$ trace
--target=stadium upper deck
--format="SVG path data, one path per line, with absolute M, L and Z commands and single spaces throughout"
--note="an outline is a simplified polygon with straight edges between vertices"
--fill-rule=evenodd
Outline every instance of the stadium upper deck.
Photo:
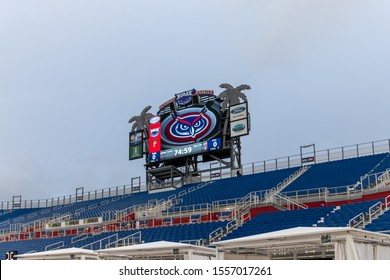
M 294 157 L 288 157 L 288 166 L 283 165 L 281 160 L 275 160 L 272 169 L 267 161 L 263 161 L 264 170 L 256 170 L 260 165 L 252 164 L 243 168 L 244 176 L 210 180 L 186 185 L 177 189 L 151 193 L 144 191 L 126 193 L 127 187 L 92 192 L 84 195 L 85 201 L 73 202 L 71 196 L 61 204 L 59 199 L 44 200 L 46 204 L 35 205 L 35 202 L 22 202 L 23 209 L 3 210 L 0 216 L 0 256 L 11 250 L 16 250 L 20 253 L 49 250 L 60 248 L 97 246 L 101 248 L 110 243 L 130 240 L 129 236 L 140 235 L 139 239 L 146 243 L 160 240 L 185 242 L 206 245 L 218 240 L 300 226 L 354 226 L 384 232 L 390 232 L 387 216 L 390 203 L 390 157 L 388 140 L 367 145 L 355 145 L 356 149 L 340 148 L 341 158 L 332 150 L 327 150 L 328 160 L 321 160 L 322 154 L 317 152 L 317 161 L 303 168 L 294 163 Z

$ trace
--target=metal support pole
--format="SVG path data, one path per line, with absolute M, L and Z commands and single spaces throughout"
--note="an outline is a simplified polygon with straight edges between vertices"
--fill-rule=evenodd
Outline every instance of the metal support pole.
M 389 153 L 390 151 L 390 139 L 388 140 L 389 144 L 388 142 L 389 146 L 388 144 L 389 148 Z
M 359 151 L 359 145 L 356 145 L 357 155 L 358 158 L 360 154 Z

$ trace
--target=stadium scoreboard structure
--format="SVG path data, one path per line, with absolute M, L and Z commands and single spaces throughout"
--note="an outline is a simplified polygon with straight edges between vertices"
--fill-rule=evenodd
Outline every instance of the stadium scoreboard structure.
M 248 102 L 231 105 L 227 108 L 222 108 L 222 99 L 216 96 L 212 90 L 197 90 L 193 89 L 175 94 L 175 97 L 162 104 L 156 114 L 146 120 L 144 129 L 139 129 L 129 133 L 129 160 L 145 157 L 145 169 L 151 172 L 159 179 L 166 178 L 166 172 L 163 176 L 159 176 L 158 170 L 161 166 L 165 172 L 168 165 L 174 169 L 170 177 L 180 177 L 198 173 L 198 163 L 217 161 L 225 163 L 226 167 L 231 169 L 240 168 L 241 166 L 235 167 L 233 157 L 234 152 L 233 148 L 239 142 L 239 138 L 249 134 L 250 129 L 249 125 Z

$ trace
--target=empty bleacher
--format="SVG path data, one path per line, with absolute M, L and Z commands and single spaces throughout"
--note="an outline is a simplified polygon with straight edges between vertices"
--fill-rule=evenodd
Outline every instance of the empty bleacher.
M 260 214 L 253 218 L 242 226 L 225 237 L 224 239 L 231 239 L 274 231 L 300 226 L 305 227 L 310 227 L 317 223 L 320 218 L 331 212 L 332 207 L 322 207 L 320 208 L 315 208 L 298 210 L 290 211 L 281 211 L 268 213 L 264 213 Z
M 298 170 L 300 168 L 288 168 L 290 169 L 285 169 L 250 175 L 232 178 L 222 179 L 214 182 L 208 186 L 192 193 L 190 195 L 183 197 L 183 201 L 180 205 L 192 205 L 205 203 L 209 203 L 216 201 L 234 199 L 239 199 L 254 191 L 263 191 L 271 189 Z
M 348 159 L 316 164 L 312 165 L 310 169 L 302 176 L 289 185 L 284 191 L 286 192 L 299 191 L 308 189 L 321 188 L 326 187 L 331 192 L 333 188 L 343 186 L 349 186 L 359 182 L 361 177 L 369 173 L 383 171 L 390 167 L 389 153 L 381 154 Z M 386 161 L 382 160 L 386 159 Z
M 166 208 L 157 209 L 162 216 L 151 218 L 154 222 L 150 224 L 143 224 L 140 229 L 129 228 L 126 221 L 110 216 L 114 219 L 99 227 L 99 232 L 68 229 L 59 229 L 54 232 L 43 228 L 38 228 L 39 234 L 30 231 L 22 238 L 16 234 L 0 243 L 0 257 L 4 256 L 5 252 L 9 250 L 17 250 L 21 253 L 55 248 L 54 244 L 59 243 L 61 248 L 72 247 L 82 247 L 112 235 L 122 238 L 135 233 L 141 232 L 143 242 L 161 241 L 190 242 L 208 238 L 209 234 L 219 228 L 225 228 L 228 223 L 236 218 L 231 210 L 218 209 L 219 213 L 206 213 L 211 219 L 205 219 L 201 206 L 191 208 L 196 211 L 187 213 L 186 219 L 178 220 L 175 214 L 177 209 L 189 209 L 195 205 L 216 205 L 216 202 L 227 201 L 237 201 L 253 192 L 265 192 L 275 187 L 299 169 L 298 167 L 284 169 L 200 183 L 190 184 L 174 190 L 153 193 L 143 192 L 77 202 L 72 204 L 34 209 L 22 209 L 0 212 L 0 229 L 4 232 L 11 228 L 16 229 L 23 225 L 33 224 L 38 221 L 47 222 L 56 218 L 66 215 L 68 220 L 101 217 L 108 213 L 119 212 L 137 205 L 147 205 L 151 207 L 157 205 L 157 201 L 168 201 L 173 198 L 176 202 L 171 204 Z M 277 207 L 271 211 L 262 212 L 260 205 L 251 207 L 259 207 L 258 215 L 254 215 L 239 228 L 228 233 L 223 239 L 229 239 L 300 226 L 347 226 L 350 220 L 360 213 L 364 213 L 381 198 L 380 194 L 366 200 L 363 195 L 357 200 L 352 201 L 345 196 L 344 200 L 332 201 L 332 207 L 321 201 L 307 209 L 288 211 L 279 211 Z M 288 193 L 311 189 L 321 189 L 326 187 L 331 192 L 332 188 L 353 185 L 361 179 L 373 174 L 384 171 L 390 168 L 390 153 L 385 153 L 367 156 L 310 165 L 309 169 L 283 189 L 281 193 Z M 365 227 L 374 231 L 390 231 L 390 210 Z M 122 228 L 113 224 L 121 222 L 126 225 Z M 371 183 L 362 187 L 371 187 Z M 263 200 L 258 203 L 268 203 Z M 336 203 L 339 209 L 335 211 Z M 13 240 L 18 238 L 27 240 Z M 105 246 L 104 242 L 98 246 Z M 83 238 L 74 238 L 78 236 Z
M 376 219 L 370 224 L 368 224 L 365 228 L 366 230 L 378 232 L 383 232 L 390 233 L 390 210 L 389 210 Z
M 349 204 L 343 204 L 333 211 L 326 216 L 323 223 L 319 223 L 318 226 L 323 227 L 344 227 L 349 225 L 349 221 L 361 213 L 367 213 L 370 207 L 378 202 L 380 200 L 369 200 L 371 201 L 366 201 Z

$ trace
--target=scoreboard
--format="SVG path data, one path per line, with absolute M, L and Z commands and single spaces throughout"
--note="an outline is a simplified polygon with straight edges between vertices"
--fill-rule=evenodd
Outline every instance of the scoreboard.
M 147 158 L 150 164 L 154 164 L 166 161 L 171 161 L 177 159 L 199 155 L 218 150 L 222 148 L 221 121 L 221 101 L 216 98 L 213 91 L 197 91 L 193 89 L 176 94 L 175 98 L 171 99 L 163 104 L 157 114 L 149 120 L 147 135 L 148 135 L 148 154 Z
M 183 157 L 189 157 L 187 156 L 197 155 L 212 151 L 218 150 L 222 148 L 221 138 L 216 138 L 197 143 L 181 146 L 174 148 L 163 150 L 159 152 L 149 153 L 149 160 L 151 163 L 165 161 Z
M 131 160 L 143 157 L 145 154 L 146 166 L 150 164 L 156 166 L 167 161 L 172 165 L 179 166 L 183 164 L 183 158 L 203 155 L 202 161 L 206 162 L 212 160 L 216 156 L 219 158 L 226 158 L 231 157 L 231 139 L 240 137 L 248 134 L 250 129 L 248 106 L 246 102 L 241 103 L 230 106 L 228 112 L 226 108 L 222 109 L 223 99 L 214 95 L 214 91 L 210 90 L 198 90 L 193 89 L 178 93 L 172 98 L 160 105 L 158 112 L 151 117 L 145 120 L 144 129 L 134 131 L 130 133 L 130 147 L 129 159 Z

